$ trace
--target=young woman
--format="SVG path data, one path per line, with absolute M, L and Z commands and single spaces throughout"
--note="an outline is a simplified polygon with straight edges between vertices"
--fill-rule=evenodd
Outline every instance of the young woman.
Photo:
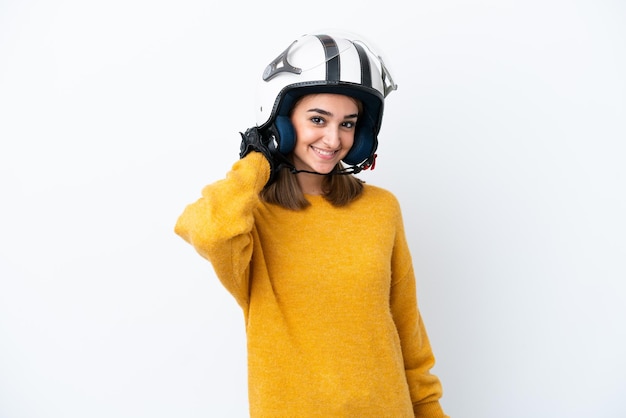
M 353 174 L 373 166 L 385 95 L 396 88 L 381 60 L 362 40 L 327 34 L 307 35 L 295 41 L 266 68 L 261 87 L 257 126 L 242 134 L 240 157 L 224 179 L 204 187 L 201 198 L 185 208 L 174 230 L 211 262 L 218 278 L 241 306 L 245 320 L 248 345 L 249 404 L 251 417 L 391 417 L 446 417 L 439 402 L 443 391 L 439 379 L 430 373 L 435 361 L 417 304 L 415 278 L 399 205 L 391 192 L 362 182 Z

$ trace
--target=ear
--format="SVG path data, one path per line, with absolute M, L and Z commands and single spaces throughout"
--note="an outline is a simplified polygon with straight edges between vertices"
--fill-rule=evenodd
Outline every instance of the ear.
M 276 117 L 274 124 L 278 135 L 277 142 L 278 140 L 278 150 L 283 154 L 289 154 L 294 148 L 296 139 L 295 130 L 292 123 L 288 116 L 280 116 L 280 115 Z

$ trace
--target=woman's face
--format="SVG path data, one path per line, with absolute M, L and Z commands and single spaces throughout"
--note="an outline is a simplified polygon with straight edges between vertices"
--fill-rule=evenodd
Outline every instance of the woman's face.
M 293 153 L 293 161 L 296 169 L 301 170 L 313 171 L 324 174 L 328 173 L 346 156 L 353 144 L 356 124 L 358 115 L 358 108 L 356 100 L 348 96 L 322 93 L 304 96 L 295 104 L 291 117 L 291 121 L 295 129 L 296 137 L 296 142 Z

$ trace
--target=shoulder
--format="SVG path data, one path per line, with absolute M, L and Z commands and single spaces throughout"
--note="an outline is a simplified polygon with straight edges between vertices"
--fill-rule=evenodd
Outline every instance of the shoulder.
M 396 196 L 390 191 L 384 188 L 365 183 L 362 198 L 363 203 L 376 206 L 373 210 L 377 209 L 395 213 L 396 214 L 400 214 L 400 205 Z
M 398 200 L 396 196 L 392 192 L 387 189 L 377 186 L 366 183 L 365 182 L 364 187 L 363 195 L 371 199 L 374 199 L 382 201 L 387 201 L 394 204 L 398 204 Z

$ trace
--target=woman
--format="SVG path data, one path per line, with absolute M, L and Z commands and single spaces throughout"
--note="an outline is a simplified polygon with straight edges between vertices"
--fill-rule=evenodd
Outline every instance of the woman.
M 429 372 L 435 361 L 417 305 L 415 280 L 399 204 L 389 191 L 364 183 L 353 174 L 373 166 L 385 95 L 396 88 L 381 60 L 363 41 L 334 35 L 307 35 L 294 42 L 265 69 L 261 86 L 257 125 L 242 134 L 240 157 L 224 179 L 204 187 L 201 198 L 185 208 L 174 230 L 211 262 L 219 279 L 241 306 L 246 320 L 250 413 L 251 417 L 445 417 L 439 401 L 443 392 L 438 378 Z

